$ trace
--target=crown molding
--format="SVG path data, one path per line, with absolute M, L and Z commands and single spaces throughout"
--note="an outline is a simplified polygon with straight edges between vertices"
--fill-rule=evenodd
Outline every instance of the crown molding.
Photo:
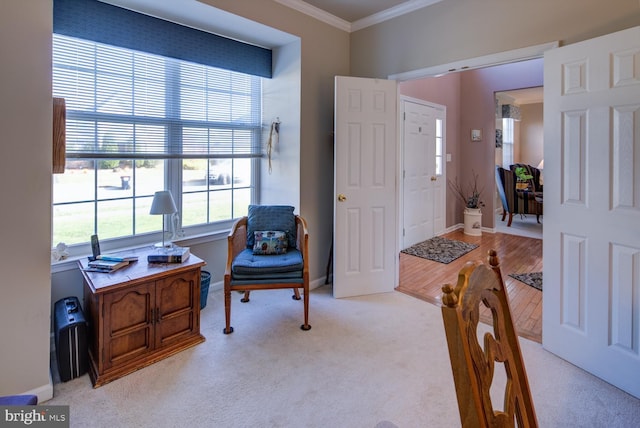
M 385 21 L 414 11 L 439 2 L 444 0 L 411 0 L 377 13 L 351 23 L 305 2 L 301 0 L 275 0 L 276 2 L 310 16 L 344 31 L 351 32 L 359 30 Z
M 443 1 L 444 0 L 411 0 L 406 2 L 374 14 L 351 23 L 351 32 L 353 32 L 394 18 Z
M 346 32 L 351 32 L 351 23 L 335 16 L 323 10 L 309 4 L 301 0 L 275 0 L 276 2 L 310 16 Z

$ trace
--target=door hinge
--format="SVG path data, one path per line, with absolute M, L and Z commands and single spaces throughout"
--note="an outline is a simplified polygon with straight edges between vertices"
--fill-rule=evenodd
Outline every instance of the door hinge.
M 403 234 L 403 238 L 405 235 L 405 230 L 403 227 L 403 233 L 402 231 Z
M 403 112 L 403 120 L 406 120 L 406 112 Z

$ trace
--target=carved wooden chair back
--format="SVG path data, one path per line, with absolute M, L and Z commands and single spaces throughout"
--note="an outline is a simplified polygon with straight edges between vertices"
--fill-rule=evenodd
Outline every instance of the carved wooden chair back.
M 489 266 L 481 262 L 469 262 L 460 270 L 455 288 L 449 284 L 442 287 L 442 313 L 448 345 L 462 427 L 514 427 L 516 422 L 518 427 L 537 427 L 538 425 L 517 335 L 514 329 L 508 299 L 499 266 L 498 257 L 492 249 L 489 253 Z M 492 402 L 492 390 L 496 363 L 503 363 L 506 376 L 502 409 L 496 410 Z M 484 333 L 483 345 L 479 344 L 478 325 L 483 304 L 491 311 L 493 320 L 493 332 Z

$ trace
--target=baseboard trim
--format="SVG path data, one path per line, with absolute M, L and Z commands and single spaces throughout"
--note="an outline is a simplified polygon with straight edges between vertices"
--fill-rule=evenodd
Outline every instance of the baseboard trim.
M 452 232 L 453 232 L 459 229 L 463 229 L 464 228 L 464 224 L 463 223 L 459 223 L 445 229 L 444 233 L 442 234 L 446 234 Z
M 460 223 L 457 224 L 452 226 L 451 226 L 445 230 L 444 234 L 450 233 L 460 229 L 464 229 L 464 224 Z M 481 228 L 482 232 L 484 232 L 494 234 L 498 231 L 497 230 L 496 228 L 483 227 Z
M 51 371 L 49 371 L 49 383 L 23 393 L 25 395 L 36 395 L 38 398 L 38 404 L 45 402 L 53 398 L 53 383 L 51 375 Z

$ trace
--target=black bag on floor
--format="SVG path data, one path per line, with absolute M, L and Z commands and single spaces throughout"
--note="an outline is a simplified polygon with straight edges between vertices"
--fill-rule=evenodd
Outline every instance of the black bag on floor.
M 88 368 L 88 353 L 87 334 L 88 326 L 78 299 L 77 297 L 66 297 L 56 302 L 54 308 L 54 332 L 57 364 L 61 381 L 65 382 L 72 379 L 80 376 L 87 372 Z

